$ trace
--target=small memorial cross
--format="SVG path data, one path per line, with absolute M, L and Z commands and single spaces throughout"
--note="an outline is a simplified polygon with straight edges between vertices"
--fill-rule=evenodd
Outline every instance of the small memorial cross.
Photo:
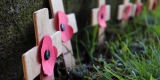
M 111 9 L 110 5 L 104 5 L 106 4 L 105 1 L 106 0 L 98 0 L 98 8 L 96 8 L 92 9 L 91 16 L 91 25 L 94 26 L 97 24 L 100 26 L 99 29 L 98 34 L 99 38 L 98 41 L 98 45 L 102 45 L 104 42 L 104 37 L 105 39 L 104 33 L 105 29 L 107 26 L 106 21 L 109 21 L 110 19 L 110 7 Z
M 150 11 L 155 10 L 158 4 L 158 0 L 148 0 L 148 8 Z
M 136 0 L 136 4 L 133 4 L 132 9 L 131 15 L 132 17 L 139 16 L 142 11 L 143 8 L 141 0 Z
M 55 20 L 54 21 L 54 25 L 55 25 L 54 29 L 55 31 L 57 30 L 61 31 L 61 39 L 63 47 L 62 48 L 63 55 L 65 64 L 65 66 L 67 69 L 68 70 L 74 67 L 75 67 L 75 60 L 73 56 L 72 46 L 71 43 L 70 39 L 72 38 L 73 34 L 77 32 L 78 31 L 77 26 L 75 15 L 75 14 L 72 13 L 67 15 L 66 16 L 62 0 L 49 0 L 52 14 L 52 18 L 53 16 Z
M 123 0 L 123 4 L 119 5 L 118 8 L 118 14 L 117 18 L 118 20 L 122 20 L 122 24 L 123 23 L 128 20 L 131 16 L 131 12 L 132 8 L 131 10 L 132 6 L 132 4 L 128 1 L 130 0 Z
M 50 27 L 49 24 L 49 22 L 48 9 L 44 8 L 44 9 L 39 10 L 35 12 L 34 13 L 34 24 L 35 28 L 36 42 L 36 46 L 29 50 L 25 53 L 22 55 L 22 59 L 24 75 L 25 80 L 32 80 L 40 74 L 40 79 L 43 80 L 53 80 L 54 78 L 54 67 L 56 60 L 56 59 L 62 52 L 62 48 L 61 43 L 62 45 L 61 39 L 61 35 L 60 31 L 58 31 L 54 33 L 51 32 L 48 27 Z M 42 27 L 37 29 L 36 29 L 37 27 Z

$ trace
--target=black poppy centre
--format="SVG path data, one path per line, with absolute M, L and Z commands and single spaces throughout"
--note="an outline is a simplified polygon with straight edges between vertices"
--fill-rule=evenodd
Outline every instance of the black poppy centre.
M 48 50 L 46 50 L 44 56 L 45 60 L 49 60 L 50 56 L 50 51 Z
M 104 17 L 104 13 L 101 13 L 101 19 L 105 18 Z
M 64 24 L 62 23 L 60 26 L 61 31 L 65 31 L 66 28 Z

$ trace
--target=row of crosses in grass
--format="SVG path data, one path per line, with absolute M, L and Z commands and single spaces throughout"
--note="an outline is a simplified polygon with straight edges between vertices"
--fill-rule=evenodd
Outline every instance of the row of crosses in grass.
M 25 80 L 32 80 L 37 76 L 40 74 L 40 79 L 43 80 L 53 80 L 54 78 L 54 67 L 56 60 L 57 57 L 62 54 L 63 56 L 64 62 L 66 69 L 66 71 L 76 66 L 75 61 L 73 54 L 71 43 L 70 40 L 72 37 L 74 35 L 72 34 L 78 32 L 75 16 L 73 13 L 66 15 L 64 9 L 62 0 L 49 0 L 53 19 L 49 19 L 49 15 L 48 10 L 47 8 L 44 8 L 35 12 L 34 11 L 33 17 L 34 21 L 34 25 L 36 41 L 36 46 L 31 49 L 22 55 L 22 59 L 24 75 Z M 107 26 L 106 21 L 110 21 L 110 12 L 111 6 L 109 5 L 105 5 L 105 0 L 98 0 L 98 8 L 96 8 L 92 9 L 92 19 L 91 23 L 93 26 L 97 24 L 100 26 L 99 29 L 98 36 L 99 36 L 104 33 L 104 28 L 108 27 Z M 118 20 L 119 19 L 127 20 L 131 15 L 134 16 L 138 16 L 139 15 L 141 10 L 142 10 L 142 4 L 140 0 L 137 0 L 136 4 L 134 5 L 132 10 L 133 12 L 131 12 L 131 8 L 132 4 L 128 2 L 130 1 L 128 0 L 124 0 L 124 4 L 119 6 L 118 16 Z M 104 35 L 102 35 L 98 40 L 100 45 L 104 43 Z M 156 4 L 153 2 L 157 0 L 155 0 L 150 0 L 154 8 Z M 150 10 L 153 9 L 153 8 L 150 8 Z M 133 14 L 134 11 L 135 14 Z
M 123 0 L 123 4 L 119 5 L 118 8 L 118 14 L 117 19 L 120 20 L 125 21 L 129 19 L 129 17 L 134 17 L 140 15 L 141 11 L 142 11 L 143 7 L 141 0 L 136 0 L 136 3 L 134 4 L 130 3 L 130 0 Z M 150 10 L 150 11 L 155 9 L 158 3 L 158 0 L 148 0 L 149 4 L 148 5 L 148 10 Z
M 96 8 L 92 9 L 91 18 L 91 25 L 94 26 L 97 24 L 100 26 L 99 29 L 98 34 L 99 38 L 98 40 L 98 44 L 101 45 L 104 43 L 104 37 L 105 39 L 104 32 L 104 31 L 107 26 L 106 21 L 109 21 L 110 20 L 111 12 L 110 13 L 111 9 L 111 6 L 109 5 L 105 5 L 105 1 L 107 0 L 98 0 L 98 8 Z M 139 16 L 143 8 L 141 0 L 136 0 L 136 3 L 134 4 L 130 3 L 130 0 L 123 0 L 123 4 L 119 5 L 118 8 L 118 14 L 117 18 L 118 20 L 122 20 L 122 22 L 125 22 L 126 21 L 131 17 Z M 158 1 L 156 0 L 149 0 L 149 5 L 148 9 L 150 10 L 154 10 L 156 8 Z

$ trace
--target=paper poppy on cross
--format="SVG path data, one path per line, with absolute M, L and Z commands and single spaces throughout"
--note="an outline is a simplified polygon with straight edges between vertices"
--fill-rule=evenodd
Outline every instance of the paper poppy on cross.
M 130 5 L 126 5 L 123 12 L 122 19 L 125 20 L 125 21 L 129 19 L 131 11 L 131 6 Z
M 107 26 L 106 21 L 106 16 L 107 18 L 106 14 L 107 16 L 106 9 L 106 5 L 102 5 L 98 13 L 98 25 L 99 23 L 100 27 L 105 28 Z
M 136 5 L 136 10 L 135 14 L 136 16 L 140 15 L 140 14 L 142 11 L 143 7 L 141 2 L 137 2 Z
M 143 9 L 143 6 L 141 0 L 136 0 L 136 3 L 134 5 L 133 3 L 131 15 L 132 17 L 139 16 L 141 13 Z
M 91 14 L 92 15 L 91 18 L 91 25 L 94 26 L 98 24 L 99 25 L 98 36 L 99 36 L 98 41 L 98 46 L 100 46 L 104 43 L 105 39 L 104 41 L 105 36 L 104 33 L 105 29 L 107 26 L 106 20 L 107 21 L 111 20 L 110 19 L 110 9 L 111 9 L 110 5 L 106 5 L 105 0 L 97 0 L 98 2 L 98 7 L 97 8 L 93 8 Z
M 54 23 L 59 25 L 54 26 L 60 31 L 61 31 L 61 38 L 64 43 L 71 39 L 73 35 L 73 29 L 68 23 L 68 19 L 67 15 L 63 12 L 62 11 L 58 11 L 55 17 L 55 21 L 54 19 L 55 22 Z
M 32 80 L 37 76 L 40 74 L 40 80 L 53 80 L 54 78 L 54 66 L 56 61 L 57 55 L 58 53 L 62 53 L 57 51 L 60 50 L 61 50 L 61 41 L 58 40 L 62 39 L 58 36 L 60 36 L 60 32 L 56 32 L 55 34 L 51 36 L 51 37 L 47 35 L 45 36 L 44 37 L 42 41 L 42 45 L 36 46 L 29 50 L 25 53 L 22 56 L 23 69 L 24 75 L 25 80 Z M 56 45 L 53 45 L 54 44 Z
M 119 5 L 118 10 L 118 18 L 117 16 L 118 20 L 122 20 L 122 22 L 128 20 L 131 16 L 132 4 L 128 1 L 130 0 L 124 0 L 123 3 L 124 4 Z
M 158 4 L 158 0 L 149 0 L 148 3 L 149 1 L 148 5 L 149 3 L 149 8 L 148 6 L 149 10 L 155 10 Z
M 57 48 L 54 46 L 52 46 L 52 41 L 50 36 L 46 35 L 47 36 L 44 36 L 41 49 L 41 61 L 43 73 L 48 76 L 51 76 L 53 73 L 54 67 L 56 60 L 58 52 L 57 53 Z

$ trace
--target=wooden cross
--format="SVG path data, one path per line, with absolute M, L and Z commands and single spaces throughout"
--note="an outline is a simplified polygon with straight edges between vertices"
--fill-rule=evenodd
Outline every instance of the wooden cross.
M 122 20 L 123 23 L 125 21 L 121 19 L 123 19 L 123 13 L 125 10 L 126 6 L 130 6 L 131 8 L 132 4 L 128 1 L 130 0 L 123 0 L 123 4 L 119 5 L 118 8 L 118 15 L 117 19 L 120 20 Z M 130 9 L 128 17 L 132 16 L 131 15 L 131 9 Z
M 58 31 L 54 33 L 52 29 L 50 28 L 52 28 L 49 23 L 49 20 L 48 9 L 46 8 L 39 10 L 33 13 L 35 14 L 33 14 L 34 20 L 35 33 L 36 39 L 36 46 L 31 49 L 22 55 L 22 59 L 24 75 L 25 80 L 32 80 L 37 76 L 40 74 L 40 79 L 43 80 L 53 80 L 54 78 L 54 72 L 53 75 L 49 76 L 45 76 L 42 71 L 41 64 L 39 48 L 40 45 L 44 36 L 46 35 L 50 35 L 50 36 L 52 40 L 52 45 L 53 45 L 57 48 L 58 52 L 57 58 L 62 52 L 62 48 L 61 44 L 62 44 L 60 35 L 61 37 L 60 31 Z
M 101 7 L 101 6 L 105 4 L 105 0 L 98 0 L 98 8 L 96 8 L 92 9 L 91 16 L 92 14 L 91 19 L 91 25 L 94 26 L 97 24 L 98 24 L 98 13 Z M 98 41 L 98 45 L 102 45 L 104 42 L 105 35 L 104 34 L 105 29 L 101 27 L 99 27 L 98 35 L 99 37 Z M 110 5 L 106 5 L 106 20 L 104 21 L 109 21 L 110 19 L 110 7 L 111 9 Z
M 75 67 L 75 60 L 73 56 L 73 53 L 71 44 L 70 40 L 65 43 L 61 43 L 64 45 L 62 49 L 64 60 L 66 68 L 69 69 Z M 54 17 L 57 13 L 59 11 L 65 12 L 62 0 L 49 0 L 52 14 L 52 17 Z M 74 33 L 76 33 L 78 31 L 77 26 L 75 15 L 76 14 L 72 13 L 67 15 L 69 23 L 69 25 L 71 25 L 73 29 Z M 66 48 L 67 46 L 68 50 Z M 55 28 L 54 30 L 56 30 Z
M 141 6 L 142 4 L 141 0 L 136 0 L 136 4 L 133 4 L 132 9 L 131 16 L 134 17 L 136 16 L 137 4 L 138 2 Z
M 148 0 L 148 4 L 149 4 L 148 8 L 150 11 L 155 9 L 157 7 L 158 1 L 159 0 Z

